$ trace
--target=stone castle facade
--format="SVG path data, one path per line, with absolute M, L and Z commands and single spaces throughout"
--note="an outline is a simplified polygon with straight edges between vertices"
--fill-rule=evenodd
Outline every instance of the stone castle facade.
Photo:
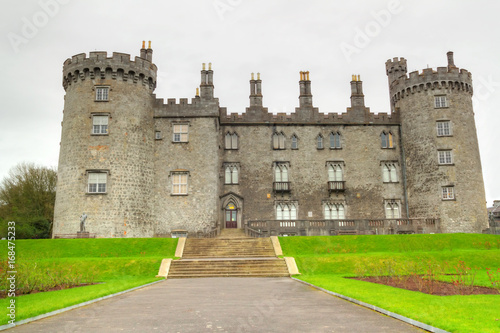
M 412 224 L 414 220 L 439 221 L 439 227 L 427 228 L 425 221 L 417 232 L 480 232 L 487 227 L 486 201 L 471 97 L 473 92 L 471 74 L 454 66 L 452 52 L 448 52 L 448 66 L 407 74 L 406 59 L 397 57 L 386 62 L 392 112 L 374 114 L 365 106 L 362 80 L 354 75 L 351 82 L 351 105 L 344 114 L 321 113 L 313 105 L 309 72 L 301 72 L 299 105 L 291 115 L 270 113 L 263 105 L 262 82 L 258 74 L 250 79 L 250 103 L 244 114 L 228 113 L 214 96 L 214 73 L 210 65 L 203 65 L 199 90 L 192 100 L 158 99 L 153 93 L 156 86 L 157 67 L 152 61 L 152 49 L 144 46 L 133 61 L 128 54 L 97 52 L 76 55 L 64 62 L 63 85 L 66 90 L 61 142 L 53 234 L 71 234 L 79 230 L 79 215 L 87 213 L 86 230 L 100 237 L 148 237 L 168 235 L 177 230 L 186 230 L 190 234 L 225 228 L 250 228 L 255 231 L 279 234 L 339 234 L 338 230 L 347 228 L 355 233 L 392 233 L 394 228 L 377 229 L 373 226 Z

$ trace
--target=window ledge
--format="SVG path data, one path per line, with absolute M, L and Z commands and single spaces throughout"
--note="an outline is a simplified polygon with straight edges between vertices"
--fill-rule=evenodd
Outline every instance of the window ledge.
M 382 183 L 387 184 L 397 184 L 400 182 L 398 181 L 388 181 L 390 182 L 385 181 Z
M 445 199 L 443 198 L 440 200 L 445 201 L 456 201 L 456 198 L 450 199 Z
M 318 150 L 324 150 L 324 148 L 315 148 Z
M 94 136 L 107 136 L 110 134 L 108 133 L 101 134 L 97 133 L 92 133 L 89 135 Z
M 109 100 L 95 100 L 95 102 L 109 102 Z
M 330 150 L 342 150 L 342 147 L 330 147 Z
M 109 193 L 105 192 L 86 192 L 86 195 L 92 195 L 90 196 L 99 195 L 106 195 Z
M 172 143 L 176 144 L 189 143 L 189 141 L 173 141 L 172 139 Z
M 438 163 L 438 166 L 455 166 L 455 164 L 453 163 L 446 164 L 440 163 Z
M 453 137 L 453 135 L 451 134 L 447 135 L 437 135 L 437 137 Z
M 397 147 L 395 146 L 391 147 L 381 147 L 381 149 L 394 149 Z
M 188 196 L 187 192 L 186 194 L 170 194 L 170 196 Z

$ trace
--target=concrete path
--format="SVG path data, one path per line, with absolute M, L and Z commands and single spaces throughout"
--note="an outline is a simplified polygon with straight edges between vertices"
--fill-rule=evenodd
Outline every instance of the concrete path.
M 171 279 L 128 293 L 8 330 L 9 333 L 60 332 L 197 332 L 328 332 L 422 332 L 421 330 L 397 320 L 340 299 L 288 278 L 204 278 L 202 279 Z

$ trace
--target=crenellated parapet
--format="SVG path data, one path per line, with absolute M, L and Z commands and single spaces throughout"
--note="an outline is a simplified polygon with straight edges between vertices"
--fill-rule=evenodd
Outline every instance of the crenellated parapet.
M 420 72 L 416 71 L 406 74 L 406 60 L 403 58 L 395 58 L 386 62 L 386 72 L 388 76 L 391 100 L 392 104 L 393 103 L 411 94 L 429 90 L 461 90 L 467 92 L 472 96 L 473 92 L 472 83 L 472 76 L 470 72 L 464 69 L 459 69 L 454 65 L 452 52 L 448 52 L 448 67 L 439 67 L 435 70 L 431 68 L 424 69 Z
M 235 113 L 227 114 L 226 108 L 220 108 L 220 122 L 225 125 L 234 124 L 261 124 L 265 123 L 274 124 L 285 124 L 298 125 L 302 124 L 337 125 L 362 124 L 371 125 L 395 125 L 399 124 L 400 120 L 399 114 L 397 110 L 390 114 L 386 113 L 379 113 L 377 114 L 371 113 L 367 107 L 365 115 L 361 123 L 357 117 L 353 117 L 348 108 L 346 113 L 320 113 L 315 107 L 306 119 L 302 114 L 295 112 L 290 114 L 284 113 L 273 114 L 268 112 L 267 108 L 263 108 L 260 113 L 252 113 L 248 107 L 246 112 L 242 114 Z
M 183 118 L 206 117 L 219 117 L 218 109 L 219 111 L 218 99 L 214 98 L 208 101 L 198 96 L 191 99 L 190 103 L 187 98 L 180 98 L 178 102 L 175 98 L 170 98 L 165 102 L 163 98 L 155 99 L 154 116 L 156 118 Z
M 114 52 L 111 57 L 107 57 L 107 52 L 90 52 L 88 58 L 85 53 L 78 54 L 66 60 L 63 67 L 63 86 L 65 90 L 71 85 L 80 81 L 99 79 L 107 79 L 118 80 L 140 84 L 148 88 L 151 92 L 156 88 L 157 74 L 157 66 L 150 61 L 146 55 L 151 59 L 152 49 L 149 53 L 145 52 L 145 58 L 136 56 L 132 62 L 130 54 Z

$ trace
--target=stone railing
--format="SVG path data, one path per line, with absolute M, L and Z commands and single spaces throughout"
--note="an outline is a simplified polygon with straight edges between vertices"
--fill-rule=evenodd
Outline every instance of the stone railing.
M 329 192 L 341 192 L 345 191 L 345 181 L 328 181 L 328 188 Z
M 216 238 L 221 232 L 220 226 L 218 226 L 206 232 L 200 232 L 202 231 L 197 232 L 195 237 L 198 238 Z
M 281 181 L 283 182 L 274 182 L 273 184 L 273 188 L 274 192 L 290 192 L 291 190 L 291 185 L 290 187 L 291 182 L 285 181 Z
M 257 237 L 265 237 L 268 235 L 264 235 L 263 232 L 251 228 L 246 224 L 245 223 L 244 230 L 245 228 L 245 233 L 247 236 L 259 238 Z
M 276 220 L 250 220 L 245 223 L 245 228 L 247 235 L 255 237 L 282 236 L 286 236 L 299 235 L 303 236 L 322 235 L 349 235 L 402 234 L 425 233 L 440 233 L 440 223 L 439 219 L 429 218 L 416 218 L 414 219 L 355 219 L 333 220 L 288 220 L 284 221 Z M 247 230 L 253 230 L 248 233 Z

